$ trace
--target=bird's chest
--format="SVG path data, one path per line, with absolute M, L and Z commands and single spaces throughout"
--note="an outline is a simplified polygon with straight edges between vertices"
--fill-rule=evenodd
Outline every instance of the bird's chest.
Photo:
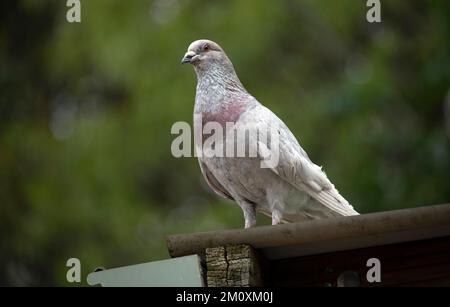
M 214 108 L 206 108 L 202 109 L 200 113 L 196 113 L 202 117 L 202 125 L 204 126 L 210 123 L 212 124 L 219 124 L 222 128 L 226 127 L 227 123 L 230 125 L 235 124 L 244 110 L 243 104 L 239 103 L 226 103 Z
M 194 129 L 197 136 L 201 136 L 202 144 L 209 138 L 213 136 L 218 137 L 224 141 L 230 132 L 234 133 L 233 130 L 237 121 L 238 121 L 241 115 L 245 110 L 244 104 L 237 101 L 215 103 L 214 101 L 209 102 L 202 97 L 201 100 L 196 102 L 196 107 L 194 113 Z

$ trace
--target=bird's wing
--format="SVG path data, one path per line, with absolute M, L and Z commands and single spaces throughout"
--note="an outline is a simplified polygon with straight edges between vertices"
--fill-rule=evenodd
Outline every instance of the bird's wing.
M 280 177 L 298 189 L 305 192 L 336 214 L 346 216 L 358 214 L 350 204 L 340 195 L 338 191 L 330 181 L 320 167 L 313 163 L 309 158 L 289 129 L 275 114 L 265 107 L 261 106 L 257 111 L 258 115 L 253 114 L 252 118 L 256 123 L 258 131 L 268 130 L 271 125 L 278 134 L 279 159 L 278 164 L 268 167 Z M 258 156 L 264 161 L 270 158 L 270 143 L 266 140 L 262 139 L 258 141 Z
M 198 159 L 201 171 L 206 181 L 213 191 L 220 196 L 231 200 L 235 200 L 233 198 L 228 192 L 219 182 L 210 171 L 205 163 L 204 163 L 199 159 Z

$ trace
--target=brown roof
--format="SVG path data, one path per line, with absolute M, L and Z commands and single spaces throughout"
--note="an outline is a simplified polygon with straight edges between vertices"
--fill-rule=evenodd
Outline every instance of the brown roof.
M 194 254 L 204 255 L 205 248 L 221 246 L 231 244 L 249 244 L 261 251 L 268 259 L 280 259 L 367 247 L 441 237 L 450 235 L 450 204 L 440 205 L 367 214 L 356 216 L 311 221 L 273 226 L 265 226 L 246 229 L 217 231 L 200 233 L 172 235 L 167 238 L 169 252 L 172 257 L 176 257 Z

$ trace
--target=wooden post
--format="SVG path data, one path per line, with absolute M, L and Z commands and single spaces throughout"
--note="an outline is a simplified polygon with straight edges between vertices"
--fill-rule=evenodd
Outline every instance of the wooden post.
M 206 249 L 207 281 L 207 287 L 249 287 L 262 286 L 263 284 L 262 276 L 261 259 L 250 245 L 241 244 L 237 245 L 228 245 L 219 247 L 209 248 Z

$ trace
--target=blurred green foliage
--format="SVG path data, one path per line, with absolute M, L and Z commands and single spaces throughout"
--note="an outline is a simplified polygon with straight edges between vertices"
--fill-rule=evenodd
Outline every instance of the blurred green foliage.
M 367 24 L 365 1 L 308 0 L 302 1 L 98 0 L 82 1 L 82 23 L 67 24 L 65 1 L 7 0 L 0 4 L 0 283 L 4 285 L 67 285 L 65 261 L 73 256 L 81 259 L 83 278 L 97 266 L 113 267 L 154 260 L 168 257 L 164 240 L 166 234 L 243 227 L 240 208 L 218 198 L 207 188 L 194 158 L 176 159 L 170 154 L 171 125 L 178 120 L 191 122 L 196 80 L 192 68 L 180 65 L 180 59 L 191 41 L 207 37 L 220 43 L 233 61 L 242 81 L 250 92 L 279 115 L 289 126 L 316 163 L 322 165 L 343 195 L 362 213 L 449 202 L 450 196 L 450 1 L 382 1 L 382 24 Z

